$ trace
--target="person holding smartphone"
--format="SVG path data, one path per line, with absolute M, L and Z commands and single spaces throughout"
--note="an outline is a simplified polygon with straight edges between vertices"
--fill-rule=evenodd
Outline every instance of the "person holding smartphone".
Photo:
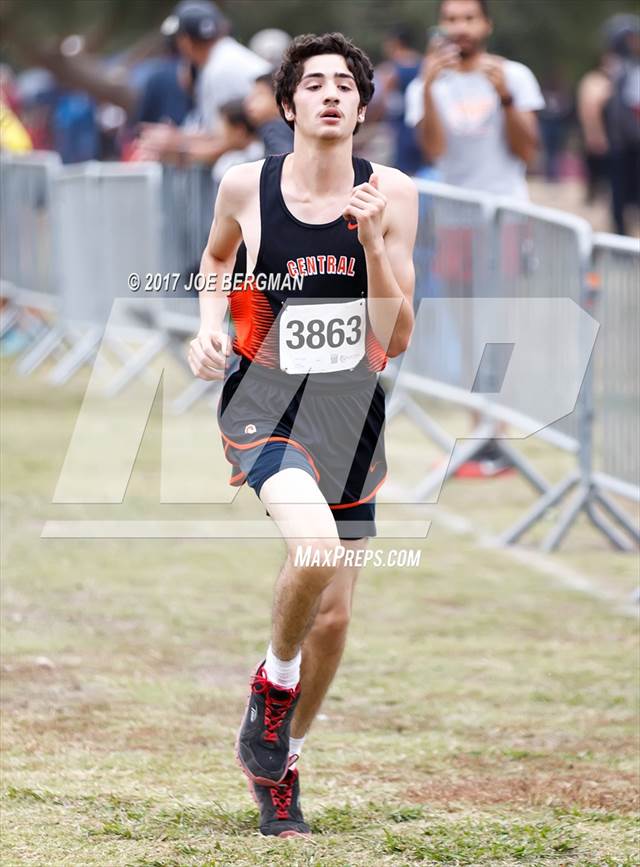
M 417 139 L 427 160 L 436 164 L 441 181 L 454 185 L 523 199 L 528 197 L 526 182 L 526 167 L 536 158 L 539 140 L 536 113 L 545 106 L 542 92 L 531 70 L 522 64 L 488 53 L 486 43 L 493 29 L 487 0 L 441 0 L 439 8 L 439 26 L 430 40 L 420 76 L 409 85 L 406 94 L 406 123 L 416 129 Z
M 544 107 L 544 98 L 533 73 L 523 64 L 487 53 L 486 44 L 493 29 L 487 0 L 439 0 L 439 27 L 431 30 L 421 73 L 407 88 L 405 122 L 414 129 L 426 160 L 433 164 L 437 179 L 448 184 L 498 195 L 527 200 L 526 168 L 536 157 L 539 139 L 536 112 Z M 491 440 L 457 471 L 456 476 L 479 478 L 490 477 L 509 471 L 512 465 L 495 440 Z M 461 261 L 470 241 L 459 225 L 450 227 L 441 224 L 437 228 L 441 244 L 445 236 L 454 243 Z M 449 347 L 448 365 L 456 365 L 455 348 Z M 424 287 L 417 285 L 416 292 L 420 297 Z

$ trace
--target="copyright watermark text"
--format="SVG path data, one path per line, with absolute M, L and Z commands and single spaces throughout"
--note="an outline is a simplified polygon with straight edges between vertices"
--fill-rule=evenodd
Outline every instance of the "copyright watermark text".
M 149 272 L 145 273 L 131 272 L 127 279 L 128 288 L 133 292 L 173 293 L 178 292 L 197 292 L 219 290 L 226 292 L 251 291 L 302 291 L 304 276 L 278 273 L 262 274 L 227 273 L 220 275 L 216 273 L 209 274 L 191 273 L 185 282 L 180 273 L 174 272 Z

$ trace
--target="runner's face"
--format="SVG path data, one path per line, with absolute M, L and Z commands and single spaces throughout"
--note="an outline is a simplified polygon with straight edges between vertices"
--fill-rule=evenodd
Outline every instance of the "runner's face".
M 365 107 L 359 108 L 360 97 L 354 78 L 342 56 L 326 54 L 310 58 L 305 62 L 303 75 L 294 95 L 295 127 L 309 136 L 326 140 L 336 140 L 351 136 L 358 121 L 364 118 Z
M 458 46 L 462 58 L 470 57 L 482 51 L 492 29 L 491 22 L 484 16 L 481 5 L 475 0 L 444 0 L 440 13 L 440 27 L 444 30 L 451 42 Z

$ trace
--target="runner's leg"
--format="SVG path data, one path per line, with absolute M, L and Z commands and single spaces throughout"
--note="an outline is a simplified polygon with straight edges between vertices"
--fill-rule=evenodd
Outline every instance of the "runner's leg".
M 279 528 L 287 545 L 287 557 L 276 583 L 274 594 L 271 645 L 274 653 L 280 660 L 290 660 L 296 655 L 311 624 L 319 598 L 336 573 L 336 550 L 340 543 L 333 515 L 316 482 L 306 471 L 296 468 L 288 468 L 278 472 L 265 481 L 260 491 L 260 498 Z M 298 565 L 295 558 L 298 551 L 309 554 L 309 564 Z
M 329 584 L 321 594 L 316 615 L 302 646 L 301 693 L 292 722 L 291 736 L 298 739 L 305 736 L 322 703 L 342 658 L 351 614 L 353 594 L 360 567 L 343 565 L 339 568 Z M 367 545 L 368 539 L 341 542 L 346 549 L 363 550 Z

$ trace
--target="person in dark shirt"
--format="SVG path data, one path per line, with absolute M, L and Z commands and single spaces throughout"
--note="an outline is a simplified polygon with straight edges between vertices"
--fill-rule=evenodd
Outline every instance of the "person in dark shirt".
M 140 95 L 136 117 L 137 122 L 150 123 L 172 123 L 178 126 L 181 125 L 193 107 L 191 92 L 194 80 L 193 70 L 184 64 L 180 58 L 174 55 L 159 60 L 157 66 L 149 76 Z
M 411 45 L 412 36 L 407 25 L 398 25 L 384 38 L 383 49 L 387 60 L 377 70 L 383 83 L 386 108 L 386 118 L 393 132 L 395 146 L 393 166 L 410 175 L 416 175 L 425 164 L 425 160 L 415 137 L 415 131 L 405 123 L 405 92 L 411 81 L 419 75 L 423 57 Z

